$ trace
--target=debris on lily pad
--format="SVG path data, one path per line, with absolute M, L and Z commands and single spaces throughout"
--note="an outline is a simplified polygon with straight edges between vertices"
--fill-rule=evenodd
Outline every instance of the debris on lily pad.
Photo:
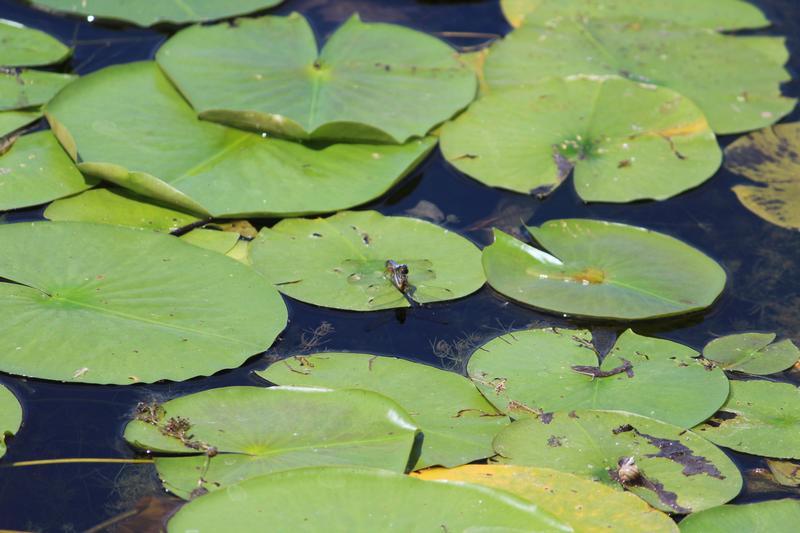
M 474 244 L 457 234 L 426 221 L 406 217 L 384 216 L 374 211 L 347 211 L 327 218 L 307 219 L 285 219 L 271 228 L 264 228 L 251 244 L 250 255 L 254 268 L 286 295 L 314 305 L 357 311 L 380 310 L 455 299 L 473 293 L 484 284 L 485 279 L 480 262 L 480 251 Z
M 515 422 L 499 433 L 494 442 L 500 463 L 551 468 L 600 481 L 611 486 L 628 490 L 658 509 L 671 513 L 686 514 L 720 505 L 734 498 L 742 487 L 742 478 L 735 464 L 718 448 L 693 432 L 649 418 L 619 411 L 599 411 L 580 410 L 555 413 L 546 418 L 528 418 Z
M 499 410 L 515 418 L 531 417 L 548 418 L 555 411 L 582 409 L 622 410 L 646 416 L 682 427 L 689 428 L 707 419 L 727 400 L 729 389 L 728 380 L 719 368 L 710 369 L 697 358 L 697 352 L 683 345 L 665 340 L 641 336 L 629 330 L 622 334 L 607 354 L 600 354 L 592 343 L 590 331 L 555 328 L 544 328 L 511 332 L 494 339 L 475 350 L 468 364 L 468 374 L 479 389 Z
M 723 289 L 726 281 L 725 271 L 713 260 L 698 250 L 670 236 L 638 227 L 598 220 L 580 219 L 550 220 L 538 227 L 527 227 L 540 248 L 534 247 L 495 229 L 495 242 L 483 250 L 483 264 L 489 284 L 497 291 L 513 299 L 537 308 L 571 315 L 629 320 L 662 317 L 699 311 L 712 305 Z
M 0 383 L 0 459 L 5 454 L 6 448 L 5 438 L 15 434 L 20 428 L 22 421 L 22 409 L 19 402 L 13 393 L 7 388 Z
M 717 338 L 708 343 L 703 350 L 703 356 L 707 359 L 716 363 L 723 369 L 759 375 L 767 375 L 783 371 L 795 365 L 800 359 L 800 350 L 789 338 L 774 343 L 777 334 L 771 333 L 742 333 Z
M 71 54 L 71 49 L 56 39 L 44 32 L 31 28 L 10 20 L 0 19 L 0 58 L 0 67 L 41 66 L 61 62 Z
M 168 40 L 157 53 L 157 61 L 202 118 L 232 125 L 294 138 L 334 141 L 403 143 L 413 137 L 420 137 L 468 105 L 476 96 L 477 82 L 473 71 L 459 59 L 454 49 L 435 37 L 398 25 L 362 22 L 355 14 L 331 36 L 319 52 L 313 30 L 302 14 L 294 13 L 287 17 L 263 17 L 185 29 Z
M 36 222 L 32 223 L 0 225 L 0 277 L 9 280 L 0 284 L 0 371 L 23 376 L 82 383 L 121 384 L 167 380 L 179 381 L 241 365 L 246 359 L 267 349 L 287 323 L 287 310 L 278 292 L 252 269 L 212 252 L 190 245 L 170 235 L 110 225 L 75 222 Z
M 738 451 L 755 455 L 778 458 L 800 459 L 800 388 L 790 383 L 779 383 L 760 380 L 751 381 L 731 381 L 731 393 L 726 403 L 715 416 L 693 430 L 716 444 Z
M 643 84 L 612 76 L 575 76 L 565 79 L 551 79 L 482 96 L 464 113 L 444 127 L 440 137 L 444 157 L 458 169 L 488 185 L 524 193 L 545 194 L 561 184 L 574 169 L 575 190 L 584 201 L 624 202 L 647 199 L 664 200 L 699 185 L 715 173 L 722 161 L 722 153 L 703 113 L 694 103 L 672 90 Z
M 510 422 L 508 418 L 494 409 L 469 380 L 462 376 L 426 365 L 400 359 L 369 354 L 325 352 L 311 355 L 297 356 L 276 362 L 257 375 L 277 385 L 316 386 L 335 388 L 354 388 L 373 391 L 393 399 L 407 411 L 423 433 L 423 438 L 420 456 L 413 468 L 418 469 L 434 465 L 457 466 L 494 455 L 492 440 L 497 433 Z
M 742 204 L 756 215 L 770 223 L 789 229 L 800 230 L 800 121 L 775 126 L 751 134 L 735 141 L 725 149 L 725 166 L 730 171 L 743 176 L 756 183 L 751 185 L 735 185 L 732 189 Z
M 126 427 L 124 437 L 132 445 L 155 453 L 156 468 L 167 489 L 184 499 L 232 485 L 246 479 L 277 471 L 310 466 L 343 465 L 375 467 L 402 473 L 406 468 L 418 430 L 409 415 L 392 400 L 370 391 L 293 387 L 239 387 L 213 389 L 177 398 L 162 404 L 148 403 L 139 404 L 134 419 Z
M 785 499 L 738 505 L 725 505 L 687 516 L 680 524 L 680 533 L 729 533 L 733 532 L 762 533 L 796 533 L 800 518 L 800 501 L 793 499 Z
M 533 503 L 569 525 L 577 532 L 588 533 L 598 533 L 612 531 L 621 531 L 647 533 L 676 533 L 678 528 L 674 521 L 665 514 L 654 509 L 634 495 L 567 473 L 545 468 L 493 464 L 487 465 L 474 464 L 451 468 L 433 468 L 414 473 L 415 477 L 426 480 L 476 484 L 507 491 Z
M 191 212 L 218 217 L 283 216 L 336 211 L 364 203 L 386 192 L 432 150 L 436 141 L 431 138 L 413 140 L 403 145 L 342 144 L 314 147 L 244 131 L 201 120 L 154 62 L 135 62 L 105 68 L 90 74 L 67 86 L 47 107 L 47 117 L 56 135 L 84 173 L 107 180 L 143 195 Z
M 571 531 L 568 525 L 553 517 L 533 504 L 506 492 L 476 485 L 427 481 L 384 470 L 349 467 L 323 467 L 319 468 L 302 468 L 258 477 L 197 498 L 180 509 L 169 521 L 167 530 L 171 533 L 197 530 L 243 532 L 263 530 L 266 522 L 271 531 L 345 531 L 359 533 L 382 531 L 512 532 L 533 531 L 545 533 Z

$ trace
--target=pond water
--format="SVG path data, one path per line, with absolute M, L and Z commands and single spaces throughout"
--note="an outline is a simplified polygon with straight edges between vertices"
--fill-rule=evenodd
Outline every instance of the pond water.
M 583 204 L 569 185 L 543 200 L 487 187 L 455 171 L 437 151 L 391 192 L 366 206 L 388 215 L 415 213 L 433 203 L 446 218 L 444 224 L 484 246 L 490 242 L 492 225 L 514 231 L 522 220 L 532 226 L 553 218 L 597 218 L 640 225 L 674 236 L 712 256 L 724 266 L 730 278 L 722 298 L 707 313 L 635 324 L 638 333 L 671 339 L 699 349 L 713 336 L 742 331 L 774 331 L 780 336 L 800 340 L 800 233 L 773 226 L 748 212 L 729 189 L 744 180 L 723 170 L 702 186 L 668 201 L 618 204 Z M 251 373 L 266 367 L 268 359 L 309 351 L 314 329 L 327 322 L 329 333 L 317 337 L 318 348 L 390 354 L 462 372 L 471 348 L 504 331 L 536 324 L 587 327 L 610 341 L 629 324 L 572 321 L 513 303 L 486 287 L 466 299 L 402 310 L 366 313 L 338 312 L 289 300 L 290 324 L 267 354 L 254 357 L 240 368 L 185 382 L 122 387 L 65 384 L 0 375 L 0 381 L 16 393 L 25 411 L 23 430 L 11 440 L 4 463 L 60 458 L 132 458 L 136 456 L 122 438 L 122 430 L 137 402 L 171 397 L 221 386 L 261 384 Z M 0 528 L 37 531 L 83 531 L 134 508 L 150 496 L 165 497 L 151 465 L 96 463 L 0 468 Z M 356 10 L 368 21 L 394 22 L 439 35 L 459 47 L 479 44 L 484 38 L 453 38 L 452 31 L 503 35 L 510 29 L 496 0 L 479 1 L 349 0 L 288 0 L 273 13 L 302 12 L 323 39 Z M 151 58 L 169 34 L 169 29 L 152 30 L 90 23 L 82 19 L 45 14 L 14 0 L 0 0 L 0 16 L 47 32 L 75 47 L 74 57 L 63 67 L 83 75 L 112 64 Z M 766 32 L 786 36 L 792 57 L 788 66 L 794 80 L 784 89 L 789 96 L 800 96 L 800 4 L 793 0 L 755 0 L 775 25 Z M 727 452 L 746 473 L 746 488 L 734 503 L 800 495 L 783 491 L 776 485 L 758 483 L 757 469 L 766 467 L 761 458 Z M 40 219 L 41 208 L 5 214 L 5 222 Z M 779 374 L 779 378 L 800 385 L 800 371 Z M 721 137 L 723 147 L 736 137 Z M 796 110 L 787 120 L 799 120 Z M 258 226 L 275 222 L 263 219 Z M 147 530 L 141 522 L 134 529 Z

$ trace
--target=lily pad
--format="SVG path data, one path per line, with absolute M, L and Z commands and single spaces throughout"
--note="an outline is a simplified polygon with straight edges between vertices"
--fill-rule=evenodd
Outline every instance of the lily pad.
M 669 341 L 641 336 L 629 330 L 621 335 L 612 349 L 600 362 L 589 331 L 548 328 L 513 332 L 494 339 L 475 350 L 468 364 L 468 374 L 485 396 L 500 410 L 515 418 L 530 416 L 547 417 L 550 412 L 586 409 L 624 410 L 687 428 L 704 421 L 726 402 L 729 390 L 728 380 L 719 368 L 709 369 L 696 358 L 697 352 L 683 345 Z
M 717 444 L 738 451 L 751 454 L 771 457 L 800 459 L 800 388 L 788 383 L 777 383 L 765 381 L 731 381 L 731 391 L 728 400 L 715 417 L 695 428 L 697 433 Z
M 755 182 L 755 185 L 735 185 L 733 191 L 744 206 L 759 217 L 773 224 L 789 229 L 800 230 L 800 155 L 800 122 L 794 122 L 759 131 L 737 140 L 727 147 L 725 152 L 726 168 Z
M 255 272 L 233 260 L 187 244 L 169 235 L 108 225 L 72 222 L 40 222 L 0 225 L 0 277 L 10 281 L 0 285 L 0 371 L 19 375 L 72 382 L 125 384 L 163 380 L 183 380 L 238 366 L 251 356 L 267 349 L 286 324 L 287 311 L 278 293 Z
M 411 306 L 409 299 L 421 304 L 460 298 L 478 290 L 485 281 L 479 258 L 480 252 L 475 245 L 455 233 L 425 221 L 406 217 L 386 217 L 375 211 L 339 213 L 329 218 L 283 220 L 270 229 L 265 227 L 251 244 L 250 255 L 254 268 L 286 295 L 314 305 L 357 311 L 367 311 Z M 398 267 L 407 266 L 407 283 L 400 288 L 400 274 L 394 280 L 387 261 L 394 261 Z
M 413 469 L 418 469 L 433 465 L 456 466 L 494 455 L 492 439 L 509 422 L 507 417 L 497 412 L 483 397 L 469 380 L 454 373 L 396 358 L 356 353 L 321 353 L 307 356 L 298 356 L 274 363 L 264 371 L 258 373 L 262 378 L 279 385 L 318 386 L 337 388 L 355 388 L 373 391 L 393 399 L 407 411 L 423 433 L 421 454 Z
M 361 390 L 333 390 L 317 388 L 277 387 L 229 387 L 209 390 L 181 397 L 162 404 L 140 404 L 135 420 L 126 426 L 124 437 L 133 446 L 174 456 L 156 456 L 156 466 L 166 488 L 183 498 L 228 486 L 243 480 L 273 472 L 309 466 L 336 465 L 368 466 L 401 472 L 405 470 L 418 430 L 408 414 L 393 401 L 381 395 Z
M 319 53 L 312 28 L 302 15 L 295 13 L 287 17 L 267 17 L 237 20 L 233 25 L 194 26 L 178 33 L 158 51 L 157 60 L 202 118 L 237 126 L 302 139 L 402 143 L 413 137 L 420 137 L 468 105 L 475 98 L 477 83 L 473 71 L 459 60 L 454 49 L 436 38 L 402 26 L 380 23 L 364 23 L 355 14 L 333 35 Z
M 770 23 L 758 8 L 744 0 L 672 0 L 665 2 L 645 0 L 500 0 L 501 6 L 506 17 L 515 28 L 527 21 L 534 23 L 544 23 L 557 18 L 568 17 L 613 18 L 628 17 L 675 22 L 685 26 L 723 30 L 730 30 L 765 27 Z
M 20 427 L 22 422 L 22 410 L 18 400 L 10 390 L 0 383 L 0 458 L 2 458 L 6 451 L 5 438 L 16 433 Z
M 0 138 L 1 138 L 16 131 L 42 117 L 42 113 L 40 110 L 28 111 L 19 111 L 14 110 L 10 111 L 0 111 Z
M 0 155 L 0 210 L 14 209 L 36 205 L 84 191 L 95 184 L 93 180 L 85 178 L 75 166 L 73 162 L 64 151 L 50 131 L 42 131 L 19 137 L 5 154 Z
M 465 465 L 455 468 L 434 468 L 424 470 L 411 475 L 425 480 L 470 483 L 507 491 L 535 504 L 580 533 L 598 533 L 612 531 L 622 531 L 648 533 L 678 532 L 678 528 L 674 521 L 664 514 L 655 510 L 638 497 L 574 475 L 550 469 L 509 465 Z
M 197 228 L 185 234 L 180 237 L 183 241 L 208 250 L 214 251 L 221 254 L 227 254 L 232 250 L 239 240 L 239 234 L 211 229 Z
M 55 201 L 46 208 L 43 216 L 54 221 L 66 221 L 89 222 L 118 225 L 164 232 L 171 232 L 198 222 L 202 219 L 196 215 L 161 204 L 123 188 L 99 188 L 82 193 L 73 197 Z
M 528 23 L 493 45 L 485 64 L 486 81 L 492 90 L 515 88 L 532 84 L 543 78 L 577 75 L 620 75 L 637 82 L 667 87 L 692 100 L 705 114 L 713 130 L 720 135 L 752 130 L 773 124 L 793 110 L 796 100 L 781 95 L 780 84 L 792 78 L 781 64 L 774 61 L 774 48 L 763 36 L 750 41 L 747 37 L 724 35 L 712 31 L 670 24 L 662 21 L 631 18 L 609 19 L 574 19 L 566 18 L 543 24 Z M 671 4 L 664 3 L 661 8 L 668 9 Z
M 766 375 L 782 371 L 791 367 L 800 360 L 800 351 L 789 338 L 778 342 L 773 342 L 777 336 L 773 333 L 745 333 L 730 335 L 715 339 L 708 343 L 703 350 L 704 357 L 717 363 L 724 369 L 759 375 Z
M 692 102 L 671 90 L 637 83 L 616 77 L 579 77 L 552 79 L 522 88 L 495 92 L 481 98 L 464 113 L 442 129 L 441 144 L 444 157 L 458 169 L 486 184 L 525 193 L 547 193 L 562 182 L 573 169 L 576 192 L 585 201 L 626 202 L 645 199 L 665 199 L 697 186 L 713 175 L 720 165 L 722 153 L 702 112 Z
M 796 462 L 767 459 L 766 462 L 769 469 L 777 483 L 783 486 L 792 487 L 800 487 L 800 465 Z
M 680 523 L 680 532 L 685 533 L 729 533 L 733 531 L 745 531 L 749 533 L 794 533 L 800 520 L 800 501 L 789 499 L 783 500 L 767 501 L 743 505 L 726 505 L 704 511 L 700 513 L 690 515 Z
M 198 213 L 234 217 L 301 214 L 334 211 L 363 203 L 382 194 L 416 165 L 436 145 L 433 138 L 412 141 L 402 146 L 388 146 L 340 144 L 316 148 L 246 132 L 197 119 L 195 113 L 153 62 L 139 62 L 109 67 L 86 76 L 66 88 L 48 106 L 48 118 L 58 137 L 85 173 L 108 180 L 141 194 Z
M 696 311 L 709 307 L 724 288 L 726 277 L 724 270 L 714 261 L 699 251 L 672 237 L 634 226 L 588 219 L 550 220 L 538 227 L 527 227 L 542 249 L 534 248 L 498 230 L 494 230 L 495 242 L 483 250 L 483 264 L 490 285 L 504 295 L 538 308 L 574 315 L 620 319 L 642 319 L 668 316 Z
M 571 411 L 557 413 L 545 419 L 529 418 L 515 422 L 498 434 L 494 443 L 499 463 L 546 467 L 597 480 L 617 488 L 624 487 L 657 508 L 667 512 L 684 514 L 720 505 L 735 497 L 741 489 L 742 479 L 737 468 L 721 450 L 691 431 L 646 417 L 618 411 Z
M 68 57 L 72 50 L 56 39 L 43 32 L 9 20 L 0 19 L 0 67 L 39 66 L 57 63 Z
M 271 530 L 312 532 L 319 531 L 346 531 L 354 533 L 371 533 L 377 531 L 433 531 L 498 532 L 535 531 L 539 532 L 570 531 L 568 527 L 532 504 L 507 493 L 475 485 L 432 482 L 378 469 L 333 467 L 298 469 L 259 477 L 201 497 L 182 507 L 168 523 L 168 531 L 172 533 L 196 530 L 243 532 L 262 530 L 267 519 Z
M 171 23 L 176 24 L 219 19 L 266 9 L 280 4 L 283 0 L 167 0 L 136 2 L 128 0 L 31 0 L 33 4 L 43 9 L 115 20 L 128 21 L 140 26 L 149 26 L 161 23 Z
M 65 86 L 78 78 L 74 75 L 30 70 L 6 70 L 0 69 L 0 111 L 24 109 L 40 106 L 46 103 Z

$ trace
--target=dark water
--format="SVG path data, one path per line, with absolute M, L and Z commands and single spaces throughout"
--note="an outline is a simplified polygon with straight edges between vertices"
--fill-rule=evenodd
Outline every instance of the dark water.
M 0 381 L 15 392 L 24 406 L 24 425 L 17 436 L 9 440 L 8 453 L 0 463 L 0 529 L 47 531 L 82 531 L 132 509 L 147 496 L 164 496 L 151 465 L 81 464 L 9 468 L 1 466 L 18 461 L 59 458 L 132 458 L 136 456 L 120 436 L 136 402 L 154 398 L 163 399 L 220 386 L 261 384 L 250 372 L 267 366 L 267 357 L 281 357 L 304 350 L 302 337 L 325 321 L 336 330 L 323 338 L 325 349 L 391 354 L 460 371 L 472 347 L 508 329 L 547 324 L 592 328 L 607 338 L 624 330 L 628 324 L 571 321 L 510 303 L 487 287 L 467 299 L 415 308 L 399 314 L 393 311 L 364 314 L 326 310 L 289 300 L 290 325 L 267 354 L 254 357 L 242 368 L 187 382 L 129 386 L 99 386 L 64 384 L 0 375 Z M 668 201 L 627 204 L 582 204 L 569 182 L 544 201 L 483 186 L 451 169 L 437 152 L 391 192 L 368 206 L 387 214 L 404 214 L 423 200 L 434 204 L 449 218 L 446 224 L 482 245 L 489 243 L 491 225 L 516 228 L 520 219 L 533 226 L 552 218 L 585 217 L 637 224 L 678 237 L 719 260 L 730 276 L 724 295 L 710 311 L 696 316 L 635 324 L 636 331 L 678 341 L 699 349 L 713 336 L 747 330 L 773 331 L 800 342 L 800 234 L 769 225 L 742 207 L 729 188 L 744 180 L 724 171 L 699 188 Z M 509 30 L 496 0 L 448 2 L 401 0 L 287 0 L 276 12 L 284 15 L 296 10 L 305 14 L 321 37 L 327 36 L 355 10 L 366 20 L 400 23 L 428 32 L 475 32 L 503 34 Z M 85 74 L 109 65 L 151 58 L 169 34 L 170 28 L 153 30 L 89 23 L 84 20 L 41 13 L 15 0 L 0 0 L 0 16 L 46 31 L 75 46 L 75 56 L 61 68 Z M 789 67 L 794 80 L 783 91 L 796 98 L 800 92 L 800 4 L 794 0 L 758 0 L 758 4 L 775 24 L 767 33 L 786 35 L 792 56 Z M 769 482 L 760 482 L 755 469 L 764 467 L 762 459 L 731 452 L 733 459 L 748 472 L 746 489 L 734 503 L 795 495 Z M 41 209 L 7 214 L 7 221 L 39 219 Z M 784 373 L 780 378 L 800 384 L 800 372 Z M 457 46 L 475 45 L 481 40 L 450 40 Z M 725 136 L 721 141 L 725 145 L 734 138 Z M 798 120 L 797 111 L 786 120 Z

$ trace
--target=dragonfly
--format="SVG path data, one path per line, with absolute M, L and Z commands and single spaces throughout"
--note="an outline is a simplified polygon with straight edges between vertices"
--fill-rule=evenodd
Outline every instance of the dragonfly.
M 383 309 L 397 307 L 399 302 L 404 298 L 412 307 L 431 300 L 451 298 L 452 293 L 451 289 L 430 282 L 437 279 L 431 261 L 424 259 L 391 259 L 381 260 L 345 260 L 340 268 L 347 274 L 347 282 L 362 289 L 367 296 L 369 305 L 376 309 Z

